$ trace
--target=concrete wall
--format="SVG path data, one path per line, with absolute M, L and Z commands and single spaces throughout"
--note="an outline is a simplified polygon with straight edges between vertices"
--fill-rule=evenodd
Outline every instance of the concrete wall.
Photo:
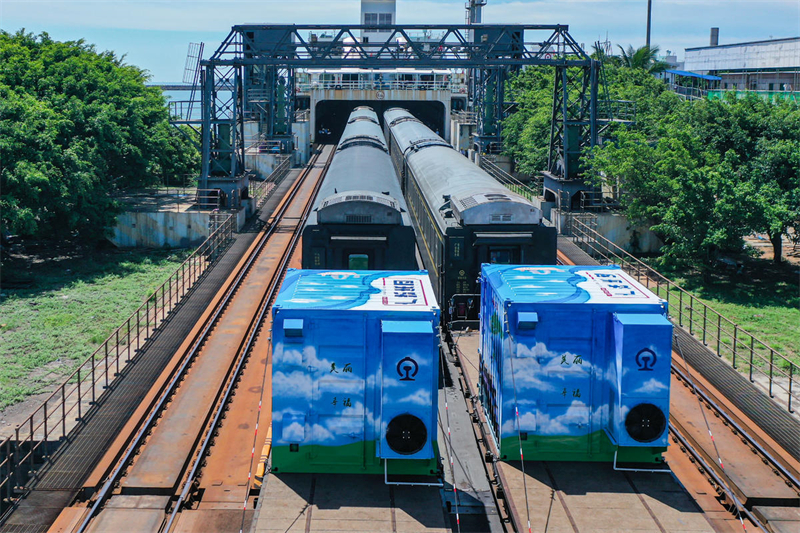
M 280 154 L 264 153 L 260 153 L 255 150 L 250 150 L 245 153 L 245 166 L 247 169 L 254 170 L 256 173 L 262 180 L 267 178 L 272 172 L 279 162 Z
M 184 248 L 198 246 L 209 236 L 209 212 L 201 211 L 165 212 L 125 212 L 118 215 L 117 224 L 110 240 L 118 247 L 122 248 L 139 247 L 151 248 L 174 247 Z
M 613 213 L 598 213 L 597 218 L 597 231 L 605 237 L 630 253 L 655 253 L 659 252 L 663 244 L 653 232 L 647 228 L 642 226 L 632 227 L 624 215 Z M 557 228 L 560 234 L 567 227 L 567 214 L 563 213 L 558 209 L 552 207 L 550 220 Z
M 311 142 L 310 129 L 310 121 L 292 123 L 292 129 L 294 138 L 295 150 L 295 155 L 294 164 L 298 166 L 304 166 L 308 161 L 310 157 Z
M 472 149 L 474 143 L 472 134 L 476 129 L 476 125 L 472 123 L 459 122 L 456 120 L 450 120 L 450 126 L 451 136 L 450 143 L 456 150 L 463 151 L 467 151 Z
M 120 248 L 161 248 L 166 247 L 185 248 L 198 246 L 209 237 L 210 211 L 191 211 L 173 211 L 149 212 L 124 212 L 119 215 L 110 240 L 114 245 Z M 250 214 L 254 212 L 254 202 L 251 198 L 244 202 L 244 208 L 235 212 L 237 230 L 241 230 Z

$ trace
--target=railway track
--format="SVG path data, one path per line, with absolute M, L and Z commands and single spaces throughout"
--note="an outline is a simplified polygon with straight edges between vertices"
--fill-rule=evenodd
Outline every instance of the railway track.
M 203 319 L 185 341 L 173 365 L 161 379 L 140 410 L 84 486 L 84 494 L 91 494 L 87 507 L 79 505 L 56 522 L 51 530 L 86 531 L 239 531 L 252 514 L 253 500 L 251 494 L 256 440 L 266 438 L 268 423 L 258 430 L 259 413 L 268 394 L 263 393 L 268 372 L 269 335 L 259 333 L 269 331 L 268 310 L 299 241 L 302 224 L 309 211 L 333 151 L 329 145 L 319 149 L 239 264 Z
M 676 473 L 687 488 L 698 494 L 705 494 L 707 489 L 711 489 L 714 498 L 701 498 L 698 503 L 704 511 L 712 515 L 718 512 L 718 505 L 723 506 L 731 515 L 714 523 L 716 530 L 741 530 L 749 525 L 763 531 L 796 531 L 800 521 L 800 464 L 699 374 L 683 357 L 683 348 L 676 334 L 672 358 L 669 432 L 674 446 L 669 449 L 666 456 L 668 462 L 675 465 Z M 561 264 L 576 264 L 566 254 L 559 252 L 558 259 Z M 687 463 L 693 466 L 699 476 L 687 474 Z M 770 520 L 778 515 L 782 520 Z

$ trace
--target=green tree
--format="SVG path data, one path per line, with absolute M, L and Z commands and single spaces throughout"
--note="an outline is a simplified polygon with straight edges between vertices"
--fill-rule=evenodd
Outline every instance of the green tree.
M 782 236 L 787 235 L 790 228 L 794 228 L 795 232 L 800 228 L 800 142 L 796 140 L 771 140 L 763 138 L 758 140 L 756 154 L 750 166 L 755 194 L 755 201 L 758 209 L 754 217 L 753 228 L 767 234 L 773 247 L 773 256 L 776 263 L 782 262 Z
M 617 45 L 621 52 L 620 59 L 621 64 L 626 67 L 632 69 L 640 69 L 645 71 L 650 74 L 654 74 L 662 72 L 669 68 L 668 64 L 657 59 L 657 55 L 660 50 L 658 46 L 649 47 L 645 45 L 635 50 L 630 44 L 627 49 Z
M 84 41 L 54 42 L 46 33 L 36 36 L 20 31 L 14 34 L 0 31 L 0 209 L 2 213 L 2 230 L 27 236 L 60 238 L 75 236 L 88 240 L 102 236 L 113 223 L 118 208 L 110 195 L 115 190 L 163 183 L 169 177 L 195 172 L 198 167 L 198 154 L 180 134 L 170 126 L 165 100 L 159 89 L 146 87 L 147 75 L 141 69 L 126 64 L 111 52 L 98 52 Z

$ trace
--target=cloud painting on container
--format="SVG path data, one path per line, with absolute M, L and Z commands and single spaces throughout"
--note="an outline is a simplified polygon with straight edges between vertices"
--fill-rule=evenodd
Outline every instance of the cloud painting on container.
M 287 274 L 273 309 L 273 472 L 383 473 L 386 465 L 391 473 L 435 474 L 438 470 L 437 430 L 438 342 L 439 313 L 428 276 L 422 272 L 292 270 Z M 410 449 L 399 447 L 393 437 L 399 426 L 410 430 L 420 442 Z
M 665 302 L 616 267 L 483 265 L 481 280 L 481 397 L 501 458 L 518 460 L 520 439 L 526 458 L 599 461 L 612 460 L 616 451 L 624 460 L 659 461 L 667 445 L 666 432 L 660 430 L 661 417 L 668 421 L 669 383 L 672 325 L 667 319 Z

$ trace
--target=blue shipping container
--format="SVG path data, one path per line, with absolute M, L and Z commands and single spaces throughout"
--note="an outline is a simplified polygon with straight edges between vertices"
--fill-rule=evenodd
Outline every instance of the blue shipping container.
M 481 398 L 501 459 L 519 460 L 521 441 L 524 457 L 536 460 L 573 460 L 598 461 L 613 460 L 616 452 L 620 461 L 658 462 L 667 445 L 672 334 L 672 325 L 667 318 L 667 304 L 617 267 L 483 265 L 481 279 L 481 350 L 480 376 Z
M 438 473 L 437 426 L 437 394 L 439 371 L 439 312 L 427 272 L 289 270 L 273 307 L 272 408 L 273 440 L 272 471 L 284 472 L 384 473 L 384 468 L 395 474 L 434 474 Z

